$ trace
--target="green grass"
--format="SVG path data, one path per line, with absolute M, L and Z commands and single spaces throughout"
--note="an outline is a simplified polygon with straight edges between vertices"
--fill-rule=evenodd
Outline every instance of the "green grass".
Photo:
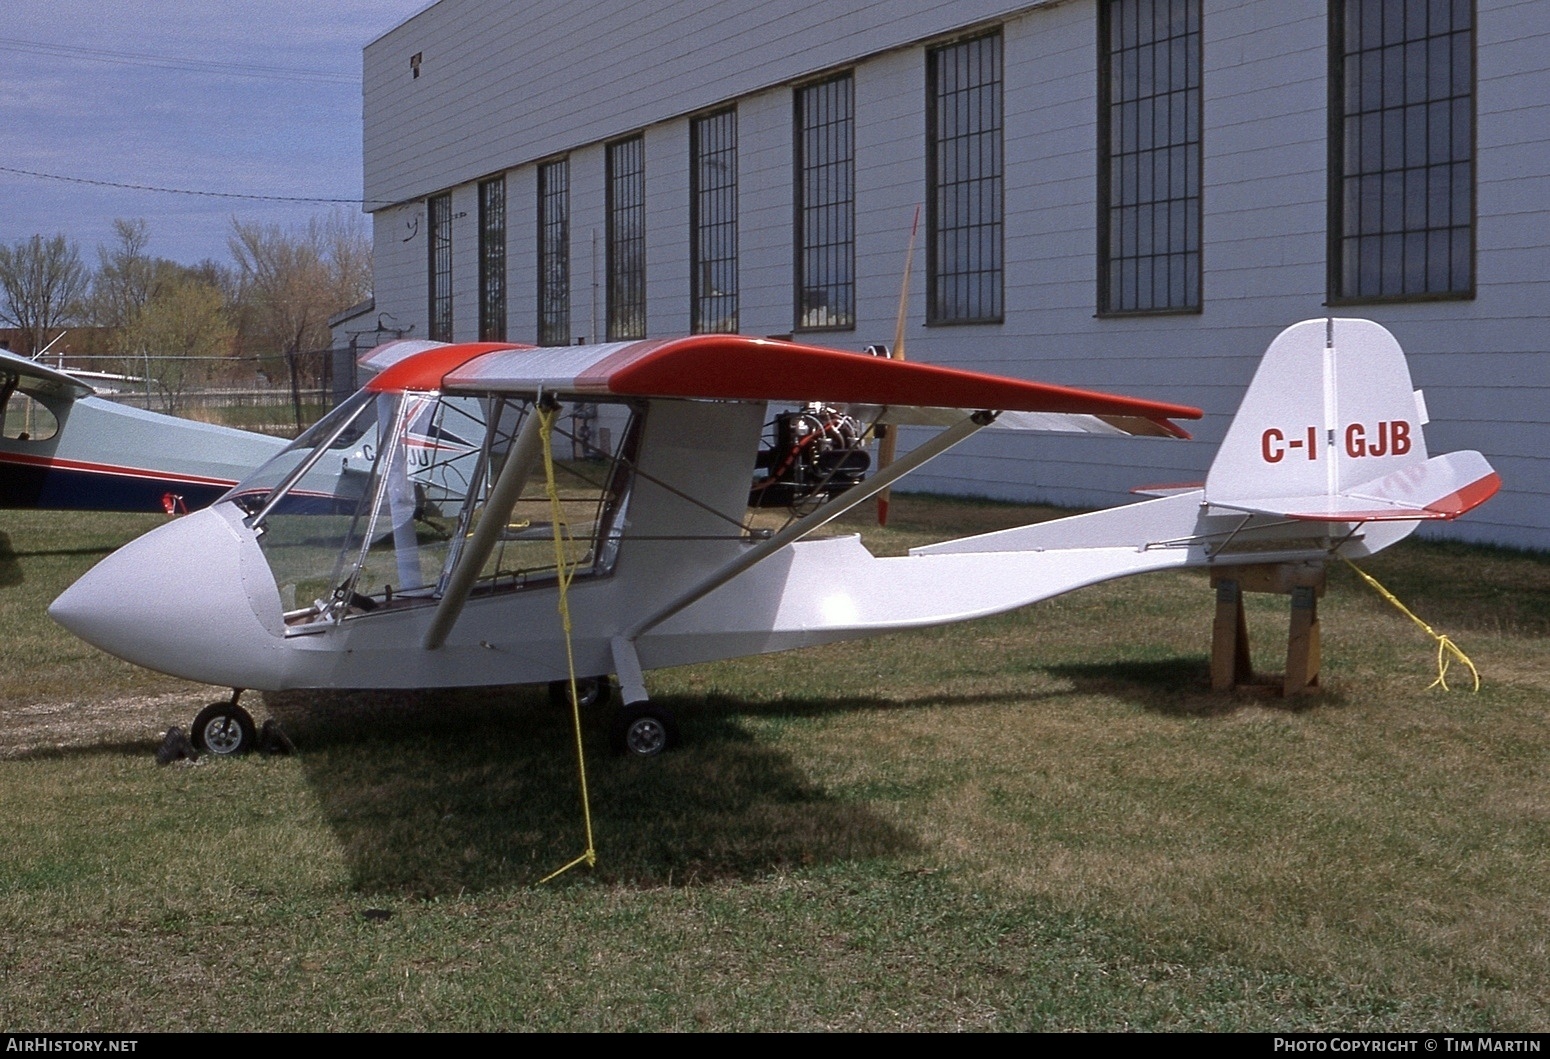
M 17 1029 L 869 1029 L 1542 1030 L 1550 1019 L 1550 783 L 1550 559 L 1483 549 L 1406 543 L 1365 566 L 1473 657 L 1485 679 L 1481 692 L 1431 690 L 1435 648 L 1414 626 L 1340 568 L 1322 605 L 1325 694 L 1295 703 L 1208 691 L 1207 653 L 1214 598 L 1202 574 L 1164 574 L 1096 587 L 991 620 L 815 650 L 651 674 L 654 697 L 679 713 L 687 746 L 648 763 L 606 757 L 602 717 L 588 718 L 586 737 L 599 862 L 544 886 L 535 882 L 584 848 L 569 724 L 529 688 L 400 696 L 294 693 L 252 700 L 296 737 L 299 755 L 156 767 L 158 733 L 221 693 L 118 664 L 75 642 L 41 616 L 48 599 L 109 547 L 157 520 L 5 512 L 0 527 L 0 1024 Z M 1044 511 L 900 496 L 878 550 L 1018 523 Z M 1284 598 L 1249 597 L 1257 666 L 1276 670 L 1287 627 Z

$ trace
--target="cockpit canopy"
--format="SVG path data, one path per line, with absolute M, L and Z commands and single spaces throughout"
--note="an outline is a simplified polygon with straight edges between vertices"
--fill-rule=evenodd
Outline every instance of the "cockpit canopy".
M 504 518 L 496 543 L 474 579 L 472 594 L 517 590 L 533 584 L 552 583 L 561 562 L 577 576 L 592 577 L 612 572 L 627 508 L 641 414 L 628 402 L 563 401 L 552 407 L 548 459 L 512 472 L 522 478 L 501 495 L 516 500 L 491 507 L 491 493 L 515 449 L 532 452 L 532 439 L 542 428 L 535 399 L 517 395 L 363 391 L 339 407 L 237 486 L 223 499 L 243 509 L 271 568 L 293 631 L 389 609 L 431 603 L 442 596 L 471 536 L 485 517 Z M 558 559 L 554 537 L 556 503 L 562 530 Z M 550 497 L 545 465 L 552 468 L 556 497 Z

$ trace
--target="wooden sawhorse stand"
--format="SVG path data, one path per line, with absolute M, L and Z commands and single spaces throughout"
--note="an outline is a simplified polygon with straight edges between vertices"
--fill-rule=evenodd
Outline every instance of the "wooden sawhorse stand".
M 1287 655 L 1281 694 L 1287 698 L 1317 691 L 1321 658 L 1317 599 L 1325 594 L 1326 581 L 1323 563 L 1297 562 L 1218 567 L 1211 570 L 1211 584 L 1216 593 L 1216 611 L 1213 629 L 1211 673 L 1212 689 L 1219 692 L 1254 686 L 1243 600 L 1243 592 L 1281 593 L 1291 597 Z

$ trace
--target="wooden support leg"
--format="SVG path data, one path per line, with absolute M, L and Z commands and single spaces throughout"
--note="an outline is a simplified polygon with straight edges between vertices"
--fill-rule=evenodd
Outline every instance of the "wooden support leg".
M 1321 658 L 1320 629 L 1317 613 L 1317 594 L 1313 586 L 1297 586 L 1291 590 L 1291 610 L 1286 667 L 1283 690 L 1284 697 L 1292 697 L 1318 688 Z
M 1217 603 L 1213 632 L 1212 659 L 1212 689 L 1216 691 L 1229 691 L 1239 685 L 1248 683 L 1252 676 L 1247 627 L 1241 588 L 1238 580 L 1222 578 L 1216 584 Z

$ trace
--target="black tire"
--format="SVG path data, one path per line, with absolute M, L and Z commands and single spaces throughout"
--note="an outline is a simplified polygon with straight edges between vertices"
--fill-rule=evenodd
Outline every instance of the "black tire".
M 213 703 L 201 710 L 192 723 L 189 739 L 198 750 L 219 756 L 237 756 L 248 753 L 256 745 L 257 731 L 253 718 L 245 709 L 228 701 Z
M 676 746 L 679 741 L 678 725 L 671 711 L 651 703 L 636 703 L 621 707 L 616 713 L 610 732 L 611 741 L 614 751 L 623 756 L 647 758 L 657 756 Z
M 612 696 L 612 680 L 606 676 L 578 677 L 576 681 L 580 709 L 586 710 L 606 701 Z M 548 688 L 551 703 L 559 708 L 570 709 L 570 685 L 568 680 L 551 681 Z

